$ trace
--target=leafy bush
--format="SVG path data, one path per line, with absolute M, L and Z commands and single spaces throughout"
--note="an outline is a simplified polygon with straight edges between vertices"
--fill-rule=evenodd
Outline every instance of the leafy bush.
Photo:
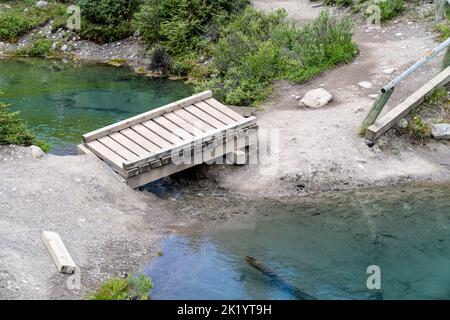
M 325 9 L 313 22 L 300 29 L 286 21 L 287 13 L 283 10 L 279 10 L 267 15 L 248 7 L 243 14 L 239 16 L 224 29 L 220 39 L 212 53 L 214 58 L 212 67 L 216 69 L 215 74 L 209 79 L 200 83 L 198 89 L 212 88 L 218 98 L 229 104 L 244 105 L 254 105 L 263 100 L 270 93 L 271 81 L 281 79 L 302 82 L 339 63 L 351 61 L 357 51 L 356 46 L 352 39 L 352 22 L 347 18 L 337 19 Z
M 405 4 L 404 0 L 383 0 L 374 3 L 376 4 L 380 7 L 381 13 L 381 21 L 383 21 L 391 19 L 397 16 L 402 12 L 405 10 Z
M 39 146 L 44 152 L 48 152 L 49 148 L 49 145 L 43 141 L 36 139 L 36 136 L 31 132 L 30 132 L 19 118 L 19 112 L 13 112 L 9 110 L 7 105 L 3 103 L 0 103 L 0 145 L 6 145 L 11 144 L 28 146 L 33 145 Z
M 143 274 L 139 275 L 141 276 L 135 277 L 129 276 L 126 278 L 118 278 L 120 277 L 113 278 L 103 283 L 99 289 L 89 298 L 92 300 L 149 300 L 149 293 L 153 286 L 150 278 Z
M 165 46 L 169 53 L 180 55 L 185 54 L 189 51 L 195 51 L 203 47 L 206 36 L 213 40 L 217 35 L 218 30 L 231 15 L 239 12 L 249 4 L 250 0 L 147 0 L 135 16 L 134 25 L 140 30 L 142 38 L 150 45 L 160 42 Z
M 141 3 L 141 0 L 80 0 L 79 3 L 81 11 L 82 23 L 80 34 L 83 38 L 101 43 L 115 41 L 129 36 L 133 34 L 134 30 L 131 23 L 131 19 L 134 13 L 139 7 Z
M 43 38 L 37 38 L 33 40 L 32 39 L 31 43 L 17 51 L 17 54 L 22 55 L 33 57 L 47 57 L 49 56 L 52 49 L 52 46 L 53 42 L 51 39 Z

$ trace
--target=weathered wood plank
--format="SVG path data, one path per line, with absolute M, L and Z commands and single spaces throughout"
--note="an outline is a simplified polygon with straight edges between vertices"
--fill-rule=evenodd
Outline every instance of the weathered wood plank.
M 164 115 L 163 116 L 163 117 L 174 123 L 180 127 L 181 127 L 192 135 L 195 136 L 200 134 L 205 131 L 198 128 L 197 128 L 192 124 L 186 121 L 182 118 L 178 116 L 174 113 L 169 113 Z
M 172 144 L 144 126 L 141 123 L 130 128 L 137 132 L 150 141 L 155 144 L 160 148 L 163 149 L 172 146 Z
M 218 129 L 204 133 L 203 135 L 196 138 L 196 141 L 200 140 L 209 140 L 215 137 L 222 137 L 227 134 L 231 130 L 236 130 L 256 124 L 256 120 L 255 116 L 250 118 L 245 118 L 239 122 L 236 122 L 230 125 L 224 125 L 219 129 Z M 192 141 L 187 143 L 182 141 L 171 147 L 165 149 L 161 152 L 155 155 L 147 157 L 142 157 L 136 160 L 124 162 L 124 168 L 128 170 L 129 169 L 135 168 L 150 162 L 158 159 L 161 157 L 172 155 L 171 154 L 174 149 L 178 149 L 187 148 L 192 145 Z
M 202 119 L 205 123 L 206 122 L 212 126 L 216 129 L 217 129 L 224 126 L 226 124 L 212 117 L 197 107 L 193 105 L 190 106 L 185 108 L 184 109 L 198 118 Z
M 43 231 L 41 235 L 43 241 L 59 273 L 72 274 L 76 271 L 77 267 L 60 237 L 56 232 Z
M 117 132 L 110 135 L 108 136 L 135 154 L 139 156 L 149 155 L 151 153 L 150 151 L 143 148 L 122 134 L 118 132 Z
M 188 106 L 196 102 L 212 97 L 212 91 L 206 91 L 201 93 L 194 95 L 188 98 L 177 101 L 163 107 L 152 110 L 147 112 L 128 119 L 124 120 L 103 128 L 94 131 L 83 135 L 83 141 L 86 143 L 100 138 L 129 127 L 154 118 L 163 114 L 169 112 Z
M 182 141 L 184 140 L 172 133 L 152 120 L 150 120 L 141 124 L 145 126 L 145 127 L 149 129 L 164 139 L 173 145 Z
M 198 118 L 190 113 L 183 109 L 181 109 L 173 112 L 173 113 L 186 121 L 190 123 L 197 128 L 205 132 L 210 130 L 214 130 L 215 128 L 207 123 Z
M 121 131 L 120 131 L 123 135 L 127 137 L 143 148 L 151 152 L 155 153 L 159 152 L 162 148 L 159 147 L 153 143 L 137 132 L 129 128 Z
M 197 107 L 201 110 L 205 112 L 216 119 L 228 125 L 229 124 L 236 122 L 235 120 L 219 111 L 213 107 L 206 103 L 202 101 L 203 102 L 198 102 L 193 105 Z
M 98 141 L 119 155 L 123 158 L 129 161 L 131 161 L 135 160 L 139 158 L 138 156 L 115 141 L 108 136 L 98 139 Z
M 123 164 L 126 160 L 105 146 L 96 140 L 84 145 L 97 156 L 102 159 L 109 164 L 116 170 L 121 171 L 119 170 L 123 170 Z
M 209 99 L 204 100 L 205 102 L 213 107 L 219 111 L 225 114 L 236 121 L 238 121 L 245 117 L 237 113 L 221 103 L 213 98 L 209 98 Z
M 391 128 L 415 108 L 423 102 L 427 96 L 431 94 L 436 88 L 441 87 L 450 81 L 450 67 L 448 67 L 436 76 L 389 112 L 379 119 L 371 126 L 367 130 L 365 136 L 367 140 L 374 141 Z
M 175 124 L 164 117 L 160 116 L 153 119 L 151 120 L 157 123 L 161 126 L 179 137 L 184 140 L 191 140 L 193 139 L 193 135 L 188 132 Z

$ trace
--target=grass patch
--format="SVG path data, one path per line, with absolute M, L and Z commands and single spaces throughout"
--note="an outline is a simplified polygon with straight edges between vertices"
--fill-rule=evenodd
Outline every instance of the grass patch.
M 407 128 L 410 135 L 413 139 L 421 143 L 423 143 L 431 137 L 431 129 L 429 125 L 417 114 L 413 114 L 413 115 L 409 124 L 408 128 Z
M 36 7 L 36 1 L 3 1 L 1 2 L 6 3 L 12 8 L 7 8 L 3 7 L 0 13 L 0 40 L 3 41 L 14 42 L 18 41 L 21 36 L 39 26 L 43 25 L 51 19 L 58 19 L 65 15 L 66 6 L 58 1 L 50 1 L 47 7 L 40 9 Z
M 90 296 L 90 300 L 150 300 L 150 296 L 149 293 L 153 286 L 151 279 L 145 275 L 143 274 L 136 277 L 130 276 L 124 278 L 118 277 L 112 278 L 103 283 L 100 287 L 94 294 Z
M 53 42 L 51 39 L 43 38 L 38 38 L 34 39 L 26 46 L 17 50 L 16 53 L 17 55 L 33 57 L 41 57 L 46 58 L 51 56 L 52 46 Z
M 49 144 L 36 138 L 35 134 L 28 130 L 26 126 L 23 122 L 19 117 L 20 112 L 13 112 L 8 109 L 8 105 L 0 102 L 0 145 L 8 145 L 10 144 L 27 146 L 34 145 L 39 146 L 44 152 L 48 152 L 50 148 Z

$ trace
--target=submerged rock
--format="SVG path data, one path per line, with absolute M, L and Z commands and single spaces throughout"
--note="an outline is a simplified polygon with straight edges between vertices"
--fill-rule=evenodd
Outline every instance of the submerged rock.
M 450 124 L 442 123 L 441 124 L 437 124 L 433 126 L 432 131 L 432 135 L 435 139 L 439 139 L 450 140 Z
M 307 92 L 300 102 L 300 106 L 306 106 L 310 108 L 318 108 L 322 107 L 326 105 L 331 101 L 332 101 L 333 97 L 329 92 L 322 88 L 318 88 Z

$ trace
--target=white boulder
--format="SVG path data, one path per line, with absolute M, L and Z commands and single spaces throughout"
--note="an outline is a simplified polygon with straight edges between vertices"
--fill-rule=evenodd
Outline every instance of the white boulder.
M 46 1 L 39 1 L 36 3 L 36 7 L 40 9 L 41 9 L 47 6 L 48 4 L 48 2 Z
M 432 131 L 432 136 L 436 139 L 450 140 L 450 124 L 442 123 L 441 124 L 437 124 L 433 126 Z
M 307 92 L 301 100 L 300 102 L 300 106 L 305 106 L 311 108 L 318 108 L 322 107 L 326 105 L 331 101 L 332 101 L 333 97 L 329 92 L 322 88 L 318 88 Z
M 42 150 L 42 149 L 37 146 L 32 145 L 30 148 L 31 152 L 32 158 L 37 159 L 41 158 L 46 155 L 45 154 Z

